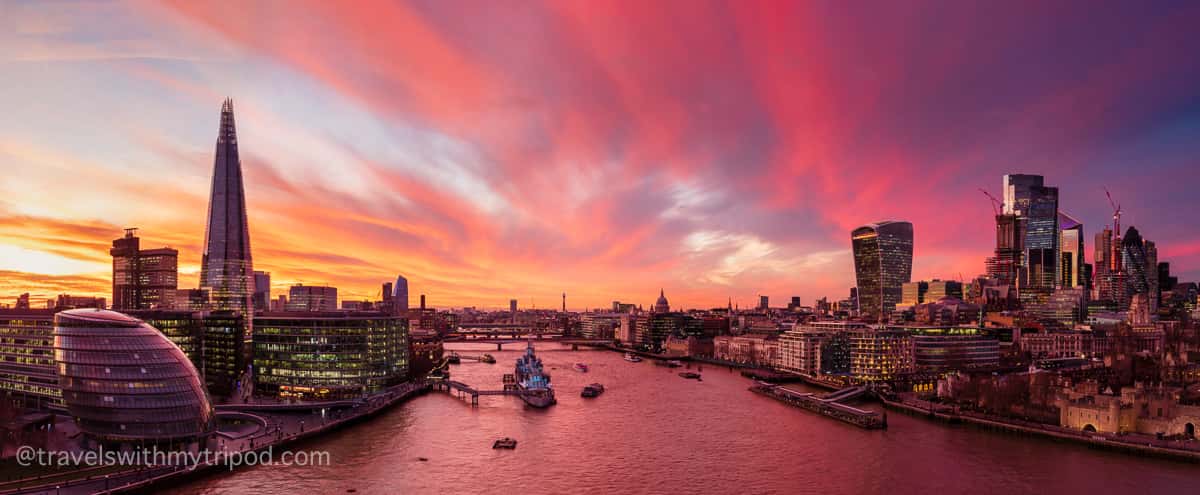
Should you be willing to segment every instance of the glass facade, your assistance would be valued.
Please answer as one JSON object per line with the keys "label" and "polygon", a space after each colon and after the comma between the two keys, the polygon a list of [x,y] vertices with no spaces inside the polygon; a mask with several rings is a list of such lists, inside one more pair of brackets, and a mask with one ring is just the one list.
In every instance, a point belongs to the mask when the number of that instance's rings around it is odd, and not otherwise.
{"label": "glass facade", "polygon": [[[1020,290],[1032,289],[1031,294],[1048,294],[1055,286],[1058,280],[1059,240],[1058,188],[1044,186],[1043,177],[1036,175],[1010,174],[1003,177],[1004,203],[1004,213],[1019,218],[1017,235],[1023,239],[1023,252],[1018,264],[1017,276]],[[1026,296],[1021,294],[1023,301]]]}
{"label": "glass facade", "polygon": [[896,329],[912,334],[914,350],[914,365],[924,369],[939,371],[995,368],[999,365],[999,338],[978,328],[964,327],[901,327]]}
{"label": "glass facade", "polygon": [[857,228],[851,233],[857,286],[859,311],[867,319],[879,319],[893,311],[902,298],[902,285],[911,281],[913,237],[912,223],[899,221],[888,221]]}
{"label": "glass facade", "polygon": [[219,132],[216,144],[213,175],[201,268],[200,287],[209,291],[212,309],[232,311],[249,314],[252,306],[253,274],[242,171],[238,150],[232,100],[226,100],[222,106]]}
{"label": "glass facade", "polygon": [[381,312],[361,313],[287,313],[265,314],[255,319],[253,341],[253,366],[255,395],[314,400],[360,397],[406,380],[409,361],[408,328],[407,321]]}
{"label": "glass facade", "polygon": [[1122,242],[1122,261],[1125,271],[1125,293],[1120,306],[1123,310],[1129,308],[1129,302],[1134,295],[1141,294],[1146,295],[1150,312],[1156,312],[1158,307],[1157,254],[1155,244],[1151,241],[1144,240],[1136,228],[1129,226]]}
{"label": "glass facade", "polygon": [[214,430],[214,413],[198,372],[181,349],[150,325],[124,314],[103,310],[81,309],[61,312],[54,315],[54,355],[64,402],[82,431],[92,437],[106,441],[160,441],[203,437]]}

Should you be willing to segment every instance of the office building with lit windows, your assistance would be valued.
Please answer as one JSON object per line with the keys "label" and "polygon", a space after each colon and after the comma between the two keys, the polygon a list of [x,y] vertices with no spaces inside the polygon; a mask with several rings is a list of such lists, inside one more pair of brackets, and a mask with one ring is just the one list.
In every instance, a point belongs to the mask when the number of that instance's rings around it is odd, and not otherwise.
{"label": "office building with lit windows", "polygon": [[63,409],[62,395],[59,387],[53,352],[53,310],[40,309],[0,309],[0,395],[10,406],[37,409]]}
{"label": "office building with lit windows", "polygon": [[905,332],[912,336],[914,366],[920,369],[934,371],[968,370],[996,368],[999,364],[999,340],[996,335],[983,329],[972,327],[938,326],[902,326],[891,329]]}
{"label": "office building with lit windows", "polygon": [[230,311],[143,310],[127,312],[131,316],[142,320],[159,331],[180,348],[198,370],[209,393],[214,397],[229,397],[236,391],[238,381],[246,367],[243,349],[245,325],[243,315]]}
{"label": "office building with lit windows", "polygon": [[360,397],[402,382],[407,378],[409,361],[408,321],[383,312],[286,312],[262,314],[255,319],[253,341],[254,393],[260,396],[308,400],[339,399]]}
{"label": "office building with lit windows", "polygon": [[850,349],[850,373],[857,380],[869,382],[890,380],[900,375],[915,371],[914,339],[909,333],[901,330],[867,328],[849,333]]}

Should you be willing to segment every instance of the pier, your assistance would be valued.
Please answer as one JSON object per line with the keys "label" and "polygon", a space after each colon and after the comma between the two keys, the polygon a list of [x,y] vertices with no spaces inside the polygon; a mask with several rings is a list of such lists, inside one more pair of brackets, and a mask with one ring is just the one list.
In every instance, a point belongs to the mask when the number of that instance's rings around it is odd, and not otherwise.
{"label": "pier", "polygon": [[506,383],[504,388],[499,390],[479,390],[464,383],[451,380],[434,381],[432,385],[432,390],[437,391],[444,391],[465,400],[469,398],[472,407],[478,407],[478,400],[480,396],[506,395],[515,396],[525,395],[527,393],[514,386],[511,387]]}
{"label": "pier", "polygon": [[[461,360],[475,361],[480,362],[488,362],[488,359],[482,356],[470,355],[463,355],[455,353]],[[492,362],[494,363],[494,357]]]}
{"label": "pier", "polygon": [[841,403],[870,393],[868,389],[861,386],[844,388],[825,397],[820,397],[812,393],[795,391],[782,386],[754,386],[749,389],[755,393],[766,396],[787,404],[821,414],[828,417],[867,429],[887,429],[886,413],[881,414],[877,412],[864,410]]}

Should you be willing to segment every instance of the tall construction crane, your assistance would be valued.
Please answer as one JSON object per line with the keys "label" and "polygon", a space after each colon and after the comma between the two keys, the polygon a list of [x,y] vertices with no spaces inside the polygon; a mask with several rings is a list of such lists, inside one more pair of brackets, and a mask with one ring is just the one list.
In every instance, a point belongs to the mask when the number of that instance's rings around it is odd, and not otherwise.
{"label": "tall construction crane", "polygon": [[1114,235],[1120,236],[1120,218],[1122,214],[1122,210],[1119,203],[1115,202],[1108,189],[1104,188],[1107,197],[1113,210],[1113,215]]}
{"label": "tall construction crane", "polygon": [[989,198],[992,204],[993,209],[996,216],[1000,215],[1003,207],[1003,202],[998,200],[986,190],[982,188],[979,188],[979,191]]}

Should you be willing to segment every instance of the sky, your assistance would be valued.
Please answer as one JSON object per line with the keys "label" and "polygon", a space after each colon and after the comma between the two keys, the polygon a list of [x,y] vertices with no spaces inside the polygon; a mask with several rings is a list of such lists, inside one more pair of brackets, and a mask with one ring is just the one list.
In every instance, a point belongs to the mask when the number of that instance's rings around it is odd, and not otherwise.
{"label": "sky", "polygon": [[1200,4],[1193,2],[1018,1],[1014,2],[532,1],[463,2],[451,1],[77,2],[0,0],[0,264],[0,304],[28,291],[35,301],[61,293],[112,297],[110,244],[127,227],[139,227],[143,246],[180,249],[180,288],[197,286],[220,105],[229,96],[235,104],[255,268],[271,272],[273,295],[295,283],[335,285],[342,299],[378,299],[380,283],[405,274],[413,297],[426,293],[432,306],[506,307],[512,297],[523,307],[557,307],[564,291],[571,309],[606,307],[614,300],[650,306],[662,287],[675,307],[754,306],[760,293],[781,307],[789,297],[843,299],[854,282],[849,233],[855,226],[887,219],[909,220],[915,228],[914,279],[965,279],[978,275],[995,244],[992,205],[979,188],[998,196],[1004,173],[1040,174],[1060,189],[1060,208],[1083,222],[1089,262],[1095,232],[1112,220],[1105,187],[1124,207],[1123,226],[1135,225],[1183,280],[1200,280],[1200,42]]}

